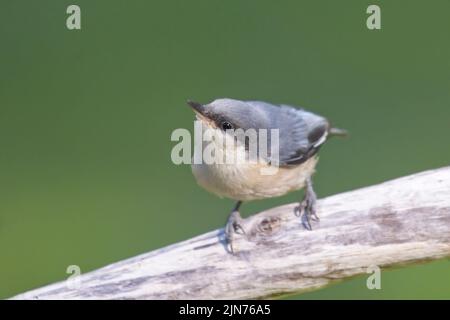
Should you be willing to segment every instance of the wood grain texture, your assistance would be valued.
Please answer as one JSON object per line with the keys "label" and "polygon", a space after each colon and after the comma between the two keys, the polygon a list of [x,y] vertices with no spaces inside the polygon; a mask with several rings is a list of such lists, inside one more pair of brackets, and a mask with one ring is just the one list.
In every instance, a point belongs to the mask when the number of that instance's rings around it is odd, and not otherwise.
{"label": "wood grain texture", "polygon": [[318,289],[335,281],[366,273],[367,268],[374,265],[384,268],[450,257],[450,166],[416,174],[377,185],[339,194],[319,200],[318,207],[320,222],[313,222],[313,231],[305,230],[294,213],[295,204],[284,205],[247,218],[243,227],[247,230],[247,238],[238,234],[235,245],[236,255],[225,252],[222,229],[213,231],[186,241],[128,259],[80,276],[80,287],[71,289],[65,281],[54,284],[16,296],[15,299],[243,299],[268,298]]}

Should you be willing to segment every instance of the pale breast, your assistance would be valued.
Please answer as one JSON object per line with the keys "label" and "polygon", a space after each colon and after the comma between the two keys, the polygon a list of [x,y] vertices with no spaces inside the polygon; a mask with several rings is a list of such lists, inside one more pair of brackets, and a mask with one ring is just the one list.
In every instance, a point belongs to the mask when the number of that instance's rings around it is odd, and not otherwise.
{"label": "pale breast", "polygon": [[[246,161],[240,161],[236,164],[216,163],[209,164],[204,161],[200,164],[192,164],[192,170],[198,184],[210,192],[222,197],[245,201],[255,200],[280,196],[292,191],[300,189],[305,185],[307,178],[311,176],[314,172],[318,159],[317,157],[312,157],[303,163],[295,166],[276,168],[279,170],[268,172],[274,174],[267,174],[268,164],[264,162],[253,163]],[[217,129],[213,131],[215,135],[221,137],[221,139],[214,139],[210,142],[217,154],[222,156],[226,154],[230,159],[247,159],[247,152],[243,145],[234,145],[234,138],[224,135],[221,130]],[[219,142],[225,140],[225,144]],[[207,144],[202,147],[206,148]]]}
{"label": "pale breast", "polygon": [[303,163],[294,167],[280,167],[273,175],[263,175],[261,169],[268,165],[244,163],[231,165],[229,164],[196,164],[192,165],[192,171],[198,183],[207,190],[221,197],[225,197],[237,200],[246,201],[280,196],[292,191],[300,189],[304,186],[307,178],[311,176],[314,172],[318,159],[317,157],[313,157]]}

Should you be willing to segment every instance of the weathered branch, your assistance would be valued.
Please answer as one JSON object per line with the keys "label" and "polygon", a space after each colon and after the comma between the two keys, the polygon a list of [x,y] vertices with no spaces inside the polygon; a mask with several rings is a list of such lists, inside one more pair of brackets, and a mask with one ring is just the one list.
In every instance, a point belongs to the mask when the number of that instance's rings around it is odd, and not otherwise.
{"label": "weathered branch", "polygon": [[222,239],[222,229],[213,231],[186,241],[119,262],[81,276],[80,288],[67,287],[67,282],[60,282],[13,297],[19,299],[219,299],[264,298],[318,289],[334,281],[365,273],[368,267],[376,265],[382,268],[450,257],[450,166],[440,169],[428,171],[365,188],[332,196],[319,201],[320,222],[313,222],[313,231],[306,231],[294,213],[295,204],[286,205],[263,212],[246,219],[244,227],[247,231],[248,241],[242,236],[237,237],[235,246],[237,253],[233,255],[226,253]]}

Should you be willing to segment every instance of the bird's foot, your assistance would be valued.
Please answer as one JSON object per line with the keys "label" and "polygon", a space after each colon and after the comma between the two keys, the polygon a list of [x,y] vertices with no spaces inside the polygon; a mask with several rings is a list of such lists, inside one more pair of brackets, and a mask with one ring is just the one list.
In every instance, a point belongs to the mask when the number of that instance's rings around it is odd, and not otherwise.
{"label": "bird's foot", "polygon": [[233,254],[234,250],[233,246],[234,238],[235,233],[245,235],[245,231],[243,227],[242,228],[243,221],[242,217],[240,215],[239,211],[235,210],[230,215],[228,219],[227,223],[225,227],[225,238],[228,251]]}
{"label": "bird's foot", "polygon": [[316,210],[316,204],[317,200],[314,196],[314,198],[305,197],[305,198],[299,205],[298,210],[298,214],[301,218],[302,223],[305,228],[309,230],[312,230],[311,224],[311,220],[314,221],[319,221],[319,217],[317,215]]}
{"label": "bird's foot", "polygon": [[301,221],[304,227],[308,230],[312,230],[311,224],[311,220],[314,221],[319,221],[319,217],[317,215],[317,198],[316,194],[313,189],[310,179],[307,183],[307,187],[305,193],[304,199],[300,202],[299,206],[295,210],[295,214],[301,217]]}

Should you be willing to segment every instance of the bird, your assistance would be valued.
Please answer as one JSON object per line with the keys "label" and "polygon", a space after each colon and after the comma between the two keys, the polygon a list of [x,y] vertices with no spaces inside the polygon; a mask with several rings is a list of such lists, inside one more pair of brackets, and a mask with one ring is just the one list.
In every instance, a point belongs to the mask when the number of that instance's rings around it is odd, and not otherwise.
{"label": "bird", "polygon": [[[251,149],[248,144],[249,140],[242,140],[235,144],[221,143],[217,141],[229,141],[231,134],[237,130],[278,130],[277,153],[268,152],[264,154],[257,148],[257,162],[253,161],[225,163],[221,162],[206,163],[205,161],[191,164],[192,172],[198,184],[208,191],[218,196],[235,200],[236,202],[227,220],[224,231],[227,250],[231,253],[235,253],[233,244],[236,233],[245,234],[243,223],[239,210],[243,202],[276,197],[304,188],[304,196],[295,212],[306,229],[311,230],[311,220],[318,220],[317,211],[317,196],[313,188],[312,178],[318,161],[318,152],[324,143],[332,136],[347,136],[347,131],[332,126],[329,120],[322,116],[301,108],[282,104],[278,105],[261,101],[244,101],[227,98],[219,98],[207,104],[202,104],[188,99],[187,104],[191,107],[204,130],[211,130],[217,139],[213,139],[205,145],[214,144],[216,152],[232,157],[242,156],[247,158]],[[277,167],[273,174],[263,174],[261,169],[270,167],[276,161]],[[272,150],[270,135],[268,139],[268,149]],[[276,154],[278,159],[271,158]],[[236,142],[235,136],[231,139]],[[258,134],[258,138],[264,137]]]}

